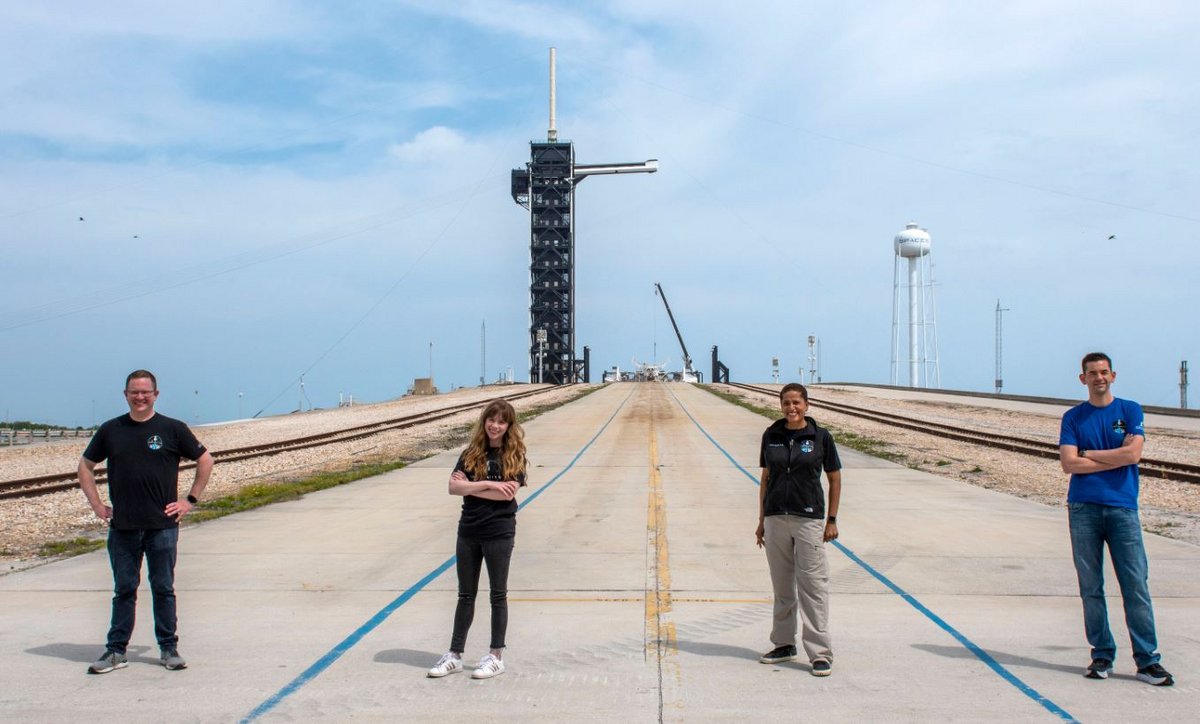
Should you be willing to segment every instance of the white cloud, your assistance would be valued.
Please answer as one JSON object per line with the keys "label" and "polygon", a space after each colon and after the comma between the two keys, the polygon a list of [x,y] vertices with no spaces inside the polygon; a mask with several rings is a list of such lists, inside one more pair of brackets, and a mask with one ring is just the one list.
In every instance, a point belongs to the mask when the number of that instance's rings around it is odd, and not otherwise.
{"label": "white cloud", "polygon": [[[32,139],[0,175],[0,244],[13,251],[0,268],[0,289],[40,304],[128,286],[130,261],[153,248],[152,274],[196,283],[143,297],[146,306],[200,310],[214,325],[206,371],[252,370],[269,387],[308,363],[411,268],[411,277],[308,381],[344,374],[336,358],[356,359],[354,390],[368,400],[392,393],[394,380],[421,376],[428,344],[476,346],[480,317],[487,316],[490,358],[523,362],[528,249],[526,216],[509,198],[508,170],[527,160],[527,140],[545,134],[546,46],[559,47],[559,129],[585,163],[661,159],[655,176],[592,178],[579,187],[578,342],[592,346],[594,369],[650,354],[655,280],[664,283],[697,358],[714,343],[750,377],[774,355],[801,360],[804,334],[818,333],[830,352],[883,346],[883,353],[844,354],[835,376],[879,381],[887,377],[891,236],[912,218],[932,231],[946,304],[940,307],[944,378],[970,381],[972,340],[948,332],[989,326],[996,297],[1016,309],[1006,349],[1043,360],[1078,357],[1074,351],[1031,346],[1019,323],[1079,317],[1068,306],[1095,293],[1094,281],[1134,252],[1146,263],[1121,268],[1153,291],[1191,289],[1188,271],[1200,265],[1193,221],[1146,214],[1139,206],[1187,217],[1199,189],[1190,134],[1199,101],[1192,92],[1198,11],[1182,4],[1087,3],[1046,2],[991,5],[933,2],[715,4],[621,0],[611,4],[429,3],[325,6],[294,2],[181,6],[120,2],[117,7],[10,3],[0,13],[0,133]],[[1077,324],[1094,337],[1129,328],[1148,339],[1196,340],[1187,319],[1159,293]],[[48,349],[71,329],[97,329],[143,308],[142,302],[115,304],[0,339],[16,349],[28,339],[56,360],[86,357]],[[775,305],[797,308],[798,344],[778,337],[774,317],[752,313]],[[0,378],[42,380],[45,373],[10,356],[0,360]],[[479,376],[470,349],[453,362],[459,383]],[[187,335],[164,329],[159,348],[188,348]],[[656,341],[675,359],[674,340],[660,319]],[[42,405],[0,386],[0,403]],[[206,279],[203,270],[234,268],[246,254],[259,263]],[[386,345],[415,338],[416,362]],[[388,359],[378,366],[361,351],[378,347]],[[33,408],[21,416],[71,421]],[[1153,355],[1144,344],[1119,358]],[[1099,245],[1113,233],[1128,246]],[[63,367],[63,379],[91,373]],[[510,301],[489,307],[489,293]]]}
{"label": "white cloud", "polygon": [[467,141],[461,134],[449,128],[442,126],[436,126],[417,133],[412,140],[392,145],[388,150],[391,155],[403,161],[415,163],[442,159],[449,155],[462,150],[467,146]]}

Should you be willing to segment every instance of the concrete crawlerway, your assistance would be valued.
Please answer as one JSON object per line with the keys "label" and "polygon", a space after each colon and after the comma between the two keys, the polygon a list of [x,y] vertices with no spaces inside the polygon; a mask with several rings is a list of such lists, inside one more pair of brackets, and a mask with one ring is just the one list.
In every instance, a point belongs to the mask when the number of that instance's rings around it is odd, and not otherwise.
{"label": "concrete crawlerway", "polygon": [[[512,566],[507,674],[484,682],[460,674],[434,680],[423,676],[447,646],[456,590],[452,564],[457,502],[445,493],[453,452],[380,477],[184,530],[178,573],[181,648],[191,668],[171,673],[157,665],[147,589],[143,588],[129,667],[103,676],[87,676],[84,669],[102,650],[111,584],[103,551],[0,578],[5,624],[0,634],[0,718],[13,721],[126,721],[440,720],[598,720],[870,720],[1109,721],[1194,719],[1200,708],[1200,548],[1153,536],[1147,538],[1161,649],[1178,685],[1160,690],[1135,681],[1117,596],[1111,597],[1110,615],[1121,651],[1113,678],[1099,683],[1080,676],[1088,660],[1063,511],[842,451],[845,465],[840,548],[830,548],[835,666],[831,678],[813,678],[805,661],[767,667],[755,661],[769,643],[770,593],[764,555],[755,547],[757,444],[766,420],[687,385],[619,384],[538,418],[527,426],[532,471]],[[482,596],[466,655],[474,659],[487,651],[487,596]]]}

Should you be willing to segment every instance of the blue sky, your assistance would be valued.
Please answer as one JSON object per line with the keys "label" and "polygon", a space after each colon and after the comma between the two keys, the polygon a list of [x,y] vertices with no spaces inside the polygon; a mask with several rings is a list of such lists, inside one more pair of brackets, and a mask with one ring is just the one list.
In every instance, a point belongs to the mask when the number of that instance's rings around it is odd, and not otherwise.
{"label": "blue sky", "polygon": [[7,3],[0,11],[0,290],[0,407],[7,418],[87,425],[124,411],[120,388],[128,370],[147,366],[160,376],[160,410],[195,423],[287,412],[298,406],[302,373],[309,405],[333,406],[341,393],[372,401],[394,398],[431,369],[441,389],[479,382],[482,323],[487,324],[486,379],[511,368],[524,380],[528,295],[528,218],[509,196],[509,175],[547,128],[547,48],[558,47],[559,137],[575,141],[578,163],[661,160],[658,174],[587,179],[577,197],[577,338],[592,349],[593,377],[611,365],[682,359],[653,285],[662,282],[697,366],[707,374],[713,344],[738,381],[770,381],[772,356],[791,380],[806,363],[808,334],[821,337],[824,380],[889,381],[894,234],[913,220],[932,234],[942,386],[990,391],[994,375],[994,306],[1004,304],[1004,379],[1007,392],[1078,397],[1077,359],[1095,348],[1115,356],[1119,393],[1149,404],[1178,405],[1178,363],[1200,364],[1200,335],[1194,322],[1200,229],[1197,135],[1200,10],[1186,2],[843,3],[219,2],[205,3]]}

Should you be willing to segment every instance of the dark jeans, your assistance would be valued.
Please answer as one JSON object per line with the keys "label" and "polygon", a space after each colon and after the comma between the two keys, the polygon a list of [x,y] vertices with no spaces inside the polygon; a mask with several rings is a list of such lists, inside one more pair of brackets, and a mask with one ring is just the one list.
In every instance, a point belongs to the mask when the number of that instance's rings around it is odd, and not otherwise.
{"label": "dark jeans", "polygon": [[458,584],[458,601],[456,609],[450,650],[461,654],[465,649],[467,634],[473,620],[475,603],[482,564],[486,564],[489,579],[491,614],[491,649],[501,649],[505,647],[505,638],[508,619],[507,596],[507,581],[511,557],[514,545],[514,537],[480,540],[459,535],[456,549]]}
{"label": "dark jeans", "polygon": [[107,650],[125,653],[134,627],[137,596],[143,557],[146,561],[152,596],[156,638],[160,648],[173,648],[177,645],[176,624],[176,598],[173,585],[178,538],[178,528],[159,529],[127,530],[110,529],[107,544],[114,580],[111,623],[107,643]]}

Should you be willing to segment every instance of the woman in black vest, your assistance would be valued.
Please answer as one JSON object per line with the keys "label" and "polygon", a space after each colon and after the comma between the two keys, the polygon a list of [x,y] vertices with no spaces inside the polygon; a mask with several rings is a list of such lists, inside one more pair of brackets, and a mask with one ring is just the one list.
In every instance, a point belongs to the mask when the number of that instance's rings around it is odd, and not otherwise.
{"label": "woman in black vest", "polygon": [[[805,386],[791,382],[780,390],[780,405],[783,416],[763,433],[760,451],[760,515],[756,534],[757,546],[765,548],[774,592],[773,625],[770,638],[775,647],[760,658],[760,662],[770,664],[797,659],[797,616],[802,624],[801,640],[814,677],[831,675],[833,657],[828,623],[829,577],[824,544],[838,537],[837,520],[841,488],[840,461],[832,435],[808,416],[808,396]],[[822,471],[828,479],[828,507],[821,481]]]}

